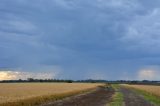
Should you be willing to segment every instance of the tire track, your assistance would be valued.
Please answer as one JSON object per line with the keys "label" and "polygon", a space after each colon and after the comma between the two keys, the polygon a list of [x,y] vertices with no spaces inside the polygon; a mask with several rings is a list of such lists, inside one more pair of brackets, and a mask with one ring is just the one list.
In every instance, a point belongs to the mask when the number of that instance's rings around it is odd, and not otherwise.
{"label": "tire track", "polygon": [[77,95],[78,96],[69,97],[65,99],[54,102],[51,102],[46,104],[40,105],[43,106],[105,106],[107,103],[108,102],[111,100],[112,94],[115,92],[112,90],[110,90],[104,87],[100,87],[98,88],[94,91],[89,93]]}
{"label": "tire track", "polygon": [[125,106],[156,106],[152,104],[148,101],[143,98],[144,97],[136,93],[130,89],[123,87],[121,87],[120,90],[120,92],[122,92],[124,96],[124,98]]}

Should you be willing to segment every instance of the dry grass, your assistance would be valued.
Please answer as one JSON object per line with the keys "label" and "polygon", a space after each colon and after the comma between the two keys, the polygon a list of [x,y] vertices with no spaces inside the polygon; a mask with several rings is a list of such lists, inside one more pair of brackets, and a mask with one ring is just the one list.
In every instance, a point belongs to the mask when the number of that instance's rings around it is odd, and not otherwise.
{"label": "dry grass", "polygon": [[145,91],[154,95],[159,96],[160,96],[160,86],[148,85],[129,85],[125,84],[124,86],[135,88],[141,90]]}
{"label": "dry grass", "polygon": [[[0,86],[0,105],[2,105],[2,104],[6,106],[8,105],[8,106],[12,104],[12,106],[16,105],[15,104],[23,106],[27,105],[25,104],[27,103],[31,105],[33,104],[34,106],[38,101],[39,103],[44,102],[48,100],[54,100],[62,98],[68,96],[76,94],[89,89],[92,89],[98,86],[102,85],[104,84],[100,84],[82,83],[1,83]],[[20,103],[21,101],[21,104],[17,104],[18,102]]]}

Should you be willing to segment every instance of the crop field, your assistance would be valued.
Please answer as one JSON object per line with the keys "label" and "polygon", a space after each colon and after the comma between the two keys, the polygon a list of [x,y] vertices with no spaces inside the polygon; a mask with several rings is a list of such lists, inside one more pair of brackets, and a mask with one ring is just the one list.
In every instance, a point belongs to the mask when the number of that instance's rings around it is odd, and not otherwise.
{"label": "crop field", "polygon": [[148,85],[126,85],[126,84],[123,86],[131,87],[137,89],[142,90],[157,96],[160,96],[160,86]]}
{"label": "crop field", "polygon": [[[84,83],[1,83],[0,86],[0,105],[5,104],[7,105],[7,103],[15,102],[16,104],[19,101],[27,100],[27,103],[31,102],[37,98],[41,99],[43,102],[43,96],[46,99],[53,100],[55,95],[55,99],[59,98],[63,98],[63,96],[66,96],[71,95],[75,93],[75,94],[79,92],[80,92],[97,87],[98,86],[102,85],[104,84],[100,84]],[[23,102],[21,105],[24,104]],[[38,102],[40,103],[39,100]],[[35,99],[32,99],[33,98]]]}

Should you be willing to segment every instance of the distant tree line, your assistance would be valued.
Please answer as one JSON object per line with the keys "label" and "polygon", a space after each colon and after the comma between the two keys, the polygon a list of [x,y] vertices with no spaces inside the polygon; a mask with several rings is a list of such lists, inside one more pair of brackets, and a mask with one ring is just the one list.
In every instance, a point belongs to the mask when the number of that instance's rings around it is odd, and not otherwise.
{"label": "distant tree line", "polygon": [[61,82],[70,83],[74,82],[79,83],[103,83],[118,84],[141,84],[145,85],[143,84],[152,85],[160,85],[160,81],[153,81],[145,80],[141,81],[135,80],[118,80],[114,81],[102,80],[95,80],[91,79],[83,80],[77,80],[63,79],[39,79],[29,78],[26,80],[21,80],[23,79],[15,80],[4,80],[0,81],[0,83],[18,83],[33,82],[59,82],[59,83]]}
{"label": "distant tree line", "polygon": [[0,83],[7,83],[7,82],[9,83],[14,82],[12,83],[17,82],[63,82],[72,83],[73,81],[74,80],[70,80],[56,79],[37,79],[31,78],[27,78],[27,80],[21,80],[23,79],[15,80],[4,80],[0,81]]}

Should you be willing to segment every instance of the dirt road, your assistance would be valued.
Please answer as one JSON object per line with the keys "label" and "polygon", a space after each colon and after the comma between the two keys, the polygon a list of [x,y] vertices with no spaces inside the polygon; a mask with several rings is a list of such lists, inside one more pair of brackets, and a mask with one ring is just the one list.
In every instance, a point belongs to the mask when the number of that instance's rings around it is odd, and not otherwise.
{"label": "dirt road", "polygon": [[136,93],[130,89],[129,89],[122,87],[121,86],[120,93],[121,91],[124,96],[124,100],[125,106],[156,106],[152,104],[148,101],[143,98],[144,97]]}
{"label": "dirt road", "polygon": [[[50,102],[46,104],[40,105],[41,106],[107,106],[108,103],[110,103],[112,95],[114,94],[114,90],[110,90],[105,88],[106,87],[100,87],[98,88],[94,91],[87,93],[74,96],[66,98],[65,99],[54,102]],[[143,96],[136,93],[132,90],[124,87],[121,87],[119,91],[123,94],[124,100],[124,106],[156,106],[152,104],[148,101],[143,98]]]}
{"label": "dirt road", "polygon": [[89,93],[77,95],[78,96],[69,97],[63,100],[60,100],[55,102],[51,102],[47,104],[41,105],[42,106],[105,106],[107,103],[108,102],[111,100],[112,95],[114,92],[115,91],[111,90],[110,91],[104,87],[100,87],[98,88],[94,91]]}

